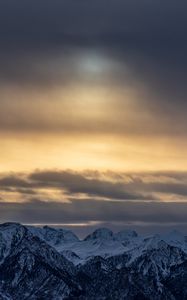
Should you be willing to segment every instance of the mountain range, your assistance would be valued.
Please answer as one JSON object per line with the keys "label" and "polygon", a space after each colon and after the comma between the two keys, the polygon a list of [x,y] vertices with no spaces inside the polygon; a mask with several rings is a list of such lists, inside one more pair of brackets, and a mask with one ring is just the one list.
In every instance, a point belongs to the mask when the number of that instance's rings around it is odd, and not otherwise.
{"label": "mountain range", "polygon": [[99,228],[81,241],[72,231],[46,226],[42,227],[28,226],[15,223],[5,223],[0,225],[0,300],[40,300],[44,299],[55,300],[113,300],[117,299],[121,300],[180,300],[187,299],[187,236],[177,231],[173,231],[167,234],[145,236],[139,235],[134,230],[127,230],[115,233],[106,228]]}

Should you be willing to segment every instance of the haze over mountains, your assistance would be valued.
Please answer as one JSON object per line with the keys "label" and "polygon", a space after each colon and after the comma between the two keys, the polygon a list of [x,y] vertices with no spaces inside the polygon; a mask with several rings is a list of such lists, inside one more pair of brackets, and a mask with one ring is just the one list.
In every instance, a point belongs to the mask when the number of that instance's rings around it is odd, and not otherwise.
{"label": "haze over mountains", "polygon": [[16,223],[6,223],[0,225],[0,299],[5,300],[30,299],[70,299],[115,299],[144,300],[168,299],[179,300],[186,299],[187,295],[186,281],[187,277],[187,237],[176,231],[163,235],[139,236],[135,231],[127,230],[115,233],[105,228],[98,229],[81,241],[73,232],[67,230],[51,228],[47,226],[41,227],[26,226]]}

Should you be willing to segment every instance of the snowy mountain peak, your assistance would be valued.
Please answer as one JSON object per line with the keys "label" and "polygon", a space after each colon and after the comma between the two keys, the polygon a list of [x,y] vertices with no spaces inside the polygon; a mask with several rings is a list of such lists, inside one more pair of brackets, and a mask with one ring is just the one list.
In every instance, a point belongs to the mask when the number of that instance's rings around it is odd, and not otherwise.
{"label": "snowy mountain peak", "polygon": [[163,235],[162,234],[163,239],[169,241],[174,241],[184,239],[184,235],[179,231],[177,230],[173,230],[168,233]]}
{"label": "snowy mountain peak", "polygon": [[138,235],[135,231],[131,230],[125,230],[121,231],[115,234],[115,239],[120,241],[124,241],[125,240],[134,238],[138,237]]}
{"label": "snowy mountain peak", "polygon": [[114,234],[113,233],[110,229],[104,228],[100,228],[96,230],[91,234],[89,235],[84,239],[84,241],[97,240],[95,239],[108,240],[112,240],[114,238]]}
{"label": "snowy mountain peak", "polygon": [[77,236],[72,232],[68,230],[64,229],[60,229],[54,228],[47,226],[40,228],[32,226],[27,226],[27,227],[32,234],[37,236],[41,239],[49,243],[50,245],[55,246],[59,246],[67,243],[78,242],[79,240]]}
{"label": "snowy mountain peak", "polygon": [[187,262],[187,256],[186,237],[176,231],[168,234],[147,236],[148,237],[139,236],[133,231],[124,231],[114,234],[111,230],[104,228],[97,229],[84,240],[79,240],[71,231],[44,226],[44,227],[25,226],[15,223],[0,224],[0,299],[4,300],[17,299],[73,299],[81,300],[96,299],[115,299],[121,299],[178,300],[186,300]]}
{"label": "snowy mountain peak", "polygon": [[46,238],[56,238],[56,243],[60,242],[58,240],[60,239],[64,241],[65,242],[72,242],[79,241],[78,237],[71,231],[70,230],[62,229],[52,228],[48,226],[44,226],[43,228],[43,232]]}
{"label": "snowy mountain peak", "polygon": [[10,222],[8,223],[0,224],[0,237],[1,243],[3,238],[5,241],[10,243],[14,241],[15,242],[21,239],[24,235],[27,230],[24,226],[17,223],[10,223]]}
{"label": "snowy mountain peak", "polygon": [[161,247],[166,247],[168,246],[167,242],[163,240],[161,236],[159,234],[155,234],[155,235],[148,237],[144,238],[141,244],[141,248],[142,247],[145,249],[149,250],[153,249],[157,249]]}
{"label": "snowy mountain peak", "polygon": [[5,222],[7,223],[0,224],[0,231],[5,230],[10,230],[13,229],[11,230],[18,228],[16,229],[23,227],[25,227],[19,223],[13,222]]}
{"label": "snowy mountain peak", "polygon": [[9,223],[11,222],[8,223],[0,224],[0,262],[2,262],[7,255],[8,255],[11,250],[12,247],[16,247],[16,246],[22,239],[26,233],[27,231],[27,229],[23,226],[17,223]]}
{"label": "snowy mountain peak", "polygon": [[79,240],[79,238],[71,231],[70,230],[58,229],[58,230],[61,234],[63,231],[64,239],[65,241],[70,242],[78,242]]}

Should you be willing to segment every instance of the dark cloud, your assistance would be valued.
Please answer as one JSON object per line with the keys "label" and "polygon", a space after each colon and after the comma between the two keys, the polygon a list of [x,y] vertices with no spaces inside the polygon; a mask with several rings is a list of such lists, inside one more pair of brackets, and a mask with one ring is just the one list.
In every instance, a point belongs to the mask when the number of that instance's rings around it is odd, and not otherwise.
{"label": "dark cloud", "polygon": [[[165,172],[146,173],[132,174],[128,173],[124,174],[122,173],[117,174],[113,173],[109,174],[114,182],[98,178],[97,177],[97,173],[91,172],[93,178],[89,179],[89,172],[87,174],[69,171],[38,171],[29,175],[29,178],[40,185],[46,185],[44,184],[55,186],[62,187],[68,190],[70,194],[73,193],[83,193],[94,196],[94,195],[114,199],[126,199],[133,200],[137,199],[148,200],[156,200],[153,196],[154,192],[161,193],[187,196],[187,174],[184,172],[173,172],[169,173]],[[147,192],[149,195],[142,195]]]}
{"label": "dark cloud", "polygon": [[[61,186],[66,189],[67,189],[70,194],[81,193],[87,194],[91,196],[105,197],[112,199],[127,199],[131,200],[140,199],[147,199],[149,198],[142,195],[138,194],[132,192],[132,193],[126,191],[124,185],[120,183],[114,183],[102,180],[94,179],[89,179],[82,175],[77,173],[63,172],[38,172],[31,175],[29,179],[35,180],[41,182],[46,182]],[[152,197],[150,196],[149,200]]]}
{"label": "dark cloud", "polygon": [[[124,226],[133,226],[143,228],[149,227],[153,229],[159,228],[178,227],[184,229],[186,225],[187,209],[187,172],[181,172],[129,173],[101,172],[87,171],[83,172],[63,171],[51,171],[36,171],[30,174],[17,174],[5,175],[1,174],[0,185],[0,218],[1,222],[8,221],[13,221],[27,223],[38,223],[72,224],[108,224],[113,228],[121,228]],[[13,203],[8,195],[14,195],[16,192],[16,196]],[[164,202],[159,200],[171,199],[171,202]]]}
{"label": "dark cloud", "polygon": [[163,193],[170,194],[168,193],[178,195],[187,196],[187,187],[186,183],[153,183],[151,184],[143,184],[142,187],[143,188],[145,187],[146,189],[146,186],[153,191]]}
{"label": "dark cloud", "polygon": [[22,179],[17,175],[12,175],[8,176],[5,176],[1,178],[0,179],[0,187],[15,187],[20,188],[18,187],[25,188],[26,188],[30,186],[30,182],[29,184],[26,180]]}
{"label": "dark cloud", "polygon": [[[140,96],[139,103],[152,114],[152,124],[144,124],[140,122],[138,128],[134,131],[140,134],[140,127],[143,133],[150,130],[154,135],[154,131],[178,135],[186,135],[187,124],[185,115],[187,90],[186,91],[187,61],[186,57],[187,43],[186,34],[187,22],[186,13],[187,5],[185,1],[172,0],[151,2],[147,0],[139,1],[105,0],[87,1],[61,0],[47,1],[41,0],[35,1],[11,0],[0,2],[0,37],[1,41],[0,58],[1,69],[0,74],[0,84],[33,85],[38,88],[52,86],[56,84],[63,86],[73,80],[79,83],[80,79],[75,69],[75,61],[79,59],[78,53],[92,50],[97,51],[102,51],[110,61],[117,63],[118,67],[113,69],[109,78],[98,78],[107,86],[111,85],[111,81],[116,85],[123,85],[128,81],[136,90],[137,83],[143,85],[146,90],[146,95]],[[2,96],[0,101],[2,108],[2,114],[0,123],[1,127],[10,130],[24,128],[38,130],[49,126],[33,118],[33,122],[29,121],[22,117],[22,112],[16,114],[10,110],[10,105],[6,104],[4,109],[3,102],[7,103],[7,99]],[[103,124],[98,120],[99,130],[109,128],[108,131],[113,131],[122,134],[130,129],[125,125],[109,120]],[[76,121],[77,130],[82,131],[86,127],[90,133],[93,129],[88,123],[78,125]],[[53,128],[67,131],[72,126],[63,123],[61,127]],[[9,113],[11,118],[2,118]],[[175,126],[172,125],[174,116],[176,121]],[[156,126],[158,119],[161,126]]]}
{"label": "dark cloud", "polygon": [[[187,91],[186,87],[187,65],[186,53],[187,47],[187,40],[186,36],[187,20],[186,16],[187,6],[186,1],[169,0],[165,1],[144,1],[130,0],[125,1],[119,0],[115,1],[109,0],[84,1],[62,0],[47,1],[41,0],[36,1],[12,0],[3,0],[0,4],[0,37],[1,41],[0,58],[1,69],[0,74],[0,81],[1,85],[7,84],[32,85],[39,87],[48,87],[52,84],[66,85],[71,80],[80,81],[75,69],[75,61],[78,53],[91,50],[102,51],[110,61],[118,63],[118,68],[112,72],[112,80],[115,85],[122,85],[129,80],[129,84],[133,85],[135,90],[137,84],[142,84],[147,93],[138,100],[145,110],[149,110],[152,116],[151,125],[141,123],[136,133],[140,134],[140,127],[144,133],[150,128],[153,133],[158,130],[160,134],[164,132],[171,135],[179,135],[186,136],[187,125],[185,112]],[[18,115],[16,122],[2,121],[1,128],[13,129],[19,127],[29,128],[29,124]],[[121,125],[108,122],[104,127],[122,133],[126,132],[126,128]],[[31,126],[43,126],[35,121]],[[111,84],[111,80],[106,79],[105,85]],[[89,124],[82,124],[84,128],[89,128]],[[68,130],[64,123],[61,128]],[[175,124],[172,123],[175,117]]]}
{"label": "dark cloud", "polygon": [[[22,195],[26,194],[31,197],[34,195],[37,197],[46,197],[50,200],[51,195],[50,190],[54,193],[59,192],[59,202],[64,200],[61,193],[65,194],[67,199],[70,199],[76,195],[78,199],[82,195],[91,199],[106,199],[114,201],[117,200],[157,201],[168,199],[173,200],[186,200],[187,194],[187,174],[184,172],[174,172],[169,173],[165,172],[145,173],[118,173],[108,172],[104,173],[88,171],[83,172],[65,171],[49,171],[36,171],[32,173],[23,175],[16,174],[8,176],[1,176],[0,181],[0,187],[1,191],[12,192],[16,192]],[[41,196],[41,190],[45,191],[45,195]]]}
{"label": "dark cloud", "polygon": [[[158,83],[163,84],[163,77],[166,84],[171,75],[170,71],[175,70],[175,81],[181,73],[186,72],[184,65],[186,62],[186,27],[187,23],[186,14],[187,5],[185,1],[162,1],[151,2],[147,0],[139,1],[106,0],[90,2],[82,1],[62,1],[56,0],[52,2],[43,0],[26,2],[22,0],[15,1],[11,0],[6,1],[2,0],[0,6],[0,23],[1,49],[2,53],[5,46],[4,57],[6,62],[1,69],[6,79],[5,68],[10,69],[6,76],[12,75],[12,79],[17,80],[15,74],[19,75],[22,80],[30,74],[30,80],[35,80],[32,76],[33,68],[35,69],[36,81],[43,76],[45,79],[45,67],[41,75],[37,64],[33,65],[33,61],[39,60],[46,63],[47,59],[52,58],[58,50],[64,55],[79,47],[104,48],[118,60],[121,59],[138,69],[150,81],[150,75],[155,84],[158,79],[157,72],[162,76]],[[9,43],[12,43],[11,47],[8,47]],[[6,56],[10,52],[10,57]],[[14,51],[16,47],[18,51]]]}
{"label": "dark cloud", "polygon": [[153,199],[153,196],[149,195],[146,196],[135,192],[126,190],[126,186],[122,183],[114,183],[110,181],[95,179],[91,179],[87,178],[84,174],[77,173],[70,171],[47,171],[39,172],[39,171],[29,175],[26,179],[22,179],[18,177],[14,176],[10,176],[6,177],[0,179],[0,188],[17,188],[16,191],[21,193],[25,193],[32,194],[32,188],[34,194],[34,189],[39,189],[43,188],[47,189],[49,188],[53,188],[66,191],[69,195],[78,194],[85,194],[91,197],[99,197],[111,199],[134,200],[138,200],[142,199],[145,200],[149,200]]}
{"label": "dark cloud", "polygon": [[182,223],[186,224],[187,210],[187,203],[156,203],[152,202],[148,203],[122,202],[116,202],[114,206],[112,202],[89,200],[73,200],[69,203],[49,202],[41,201],[36,199],[23,203],[12,203],[0,202],[0,218],[2,222],[9,220],[26,223],[53,223],[57,224],[66,223],[82,223],[92,221],[109,222],[120,222],[132,224],[144,223],[145,224],[154,224],[154,223],[166,225],[174,223],[182,224]]}
{"label": "dark cloud", "polygon": [[48,1],[41,0],[37,1],[28,1],[20,0],[16,1],[10,0],[2,0],[1,5],[0,17],[1,23],[1,34],[7,40],[10,38],[30,41],[30,43],[46,41],[50,43],[57,43],[65,40],[64,36],[74,37],[75,42],[78,35],[79,41],[81,36],[88,39],[101,34],[114,34],[125,33],[130,40],[136,35],[141,39],[141,36],[154,39],[153,34],[160,39],[162,37],[166,35],[171,38],[176,38],[177,34],[183,35],[185,33],[186,15],[187,3],[183,0],[179,3],[175,0],[160,1],[152,2],[145,0],[140,2],[136,0],[128,0],[124,1],[120,0],[115,1],[109,0],[97,0],[93,2],[89,1],[60,0]]}

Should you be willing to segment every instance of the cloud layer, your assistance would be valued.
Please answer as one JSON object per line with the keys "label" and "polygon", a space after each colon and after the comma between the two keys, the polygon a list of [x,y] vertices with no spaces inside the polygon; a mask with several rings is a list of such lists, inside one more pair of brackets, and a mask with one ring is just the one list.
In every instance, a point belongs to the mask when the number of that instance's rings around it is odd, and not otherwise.
{"label": "cloud layer", "polygon": [[[67,198],[73,196],[78,196],[82,195],[85,197],[115,201],[116,200],[156,201],[165,200],[171,201],[174,200],[186,200],[187,192],[187,176],[186,172],[168,172],[136,173],[119,173],[111,172],[85,171],[81,172],[70,170],[64,170],[60,171],[56,170],[38,171],[40,170],[31,173],[21,174],[12,173],[7,175],[3,173],[0,178],[0,189],[7,191],[18,191],[18,193],[36,195],[39,199],[40,190],[46,190],[46,191],[53,189],[66,194]],[[59,194],[59,201],[63,201],[63,196],[61,199]],[[45,200],[45,198],[40,200]]]}
{"label": "cloud layer", "polygon": [[112,226],[145,226],[160,226],[164,227],[173,226],[178,226],[185,227],[187,214],[187,191],[186,187],[187,181],[187,173],[178,172],[174,173],[127,173],[123,173],[88,171],[83,172],[49,170],[45,171],[36,171],[30,174],[1,174],[0,182],[1,198],[0,204],[1,210],[0,217],[2,221],[11,220],[27,223],[41,223],[62,224],[66,225],[71,224],[94,224],[94,222],[100,224],[115,224]]}
{"label": "cloud layer", "polygon": [[[0,138],[1,142],[0,159],[2,173],[0,177],[0,221],[13,220],[23,222],[62,223],[79,222],[129,222],[149,225],[162,223],[166,226],[172,223],[181,224],[186,223],[187,177],[187,142],[186,138],[187,126],[186,112],[187,44],[187,2],[174,0],[159,1],[141,0],[98,0],[92,1],[50,0],[1,0],[0,5]],[[57,167],[64,170],[53,170]],[[36,167],[41,171],[33,171]],[[125,173],[125,169],[132,172]]]}
{"label": "cloud layer", "polygon": [[[0,34],[1,40],[0,61],[1,65],[0,76],[0,84],[3,89],[8,85],[27,86],[27,93],[20,91],[9,93],[1,91],[1,129],[13,130],[17,128],[57,130],[66,131],[75,129],[75,122],[79,131],[87,127],[89,131],[108,130],[123,134],[130,132],[139,134],[141,128],[141,133],[173,135],[180,135],[185,136],[187,127],[185,114],[187,93],[185,80],[187,67],[186,53],[187,47],[186,32],[187,24],[186,11],[187,5],[185,1],[172,0],[151,2],[146,0],[140,2],[136,0],[130,1],[108,1],[104,0],[91,2],[66,0],[53,2],[41,0],[37,1],[6,1],[2,0],[0,6]],[[45,98],[44,93],[57,86],[63,89],[61,98],[62,110],[66,110],[64,89],[70,84],[70,90],[75,83],[79,85],[83,83],[83,87],[90,85],[96,88],[101,83],[105,88],[111,86],[115,90],[117,86],[126,87],[119,93],[124,96],[124,90],[130,87],[136,92],[136,103],[139,114],[136,119],[139,126],[133,126],[133,120],[128,124],[119,121],[118,111],[122,111],[121,118],[126,120],[126,113],[125,96],[120,98],[115,95],[112,97],[116,100],[116,117],[102,120],[98,120],[98,129],[87,122],[81,114],[80,118],[72,118],[72,123],[66,122],[50,122],[46,115],[41,113],[35,115],[36,109],[32,107],[33,99]],[[96,62],[102,56],[102,60],[106,59],[109,65],[106,73],[100,76],[96,73],[82,75],[82,71],[78,70],[82,58],[88,55],[89,59],[93,60],[93,52],[96,53]],[[34,90],[42,89],[44,94],[29,96]],[[23,117],[23,111],[30,115],[29,121]],[[12,117],[5,120],[3,116],[8,114]],[[67,97],[74,107],[74,100]],[[50,101],[45,100],[46,110]],[[15,105],[10,106],[10,102],[15,102]],[[15,111],[10,107],[18,107]],[[75,93],[72,98],[78,97]],[[172,124],[175,117],[175,126]],[[19,102],[15,97],[16,92]],[[57,96],[51,95],[53,99]],[[23,96],[25,100],[20,100]],[[145,115],[143,119],[143,110]]]}

